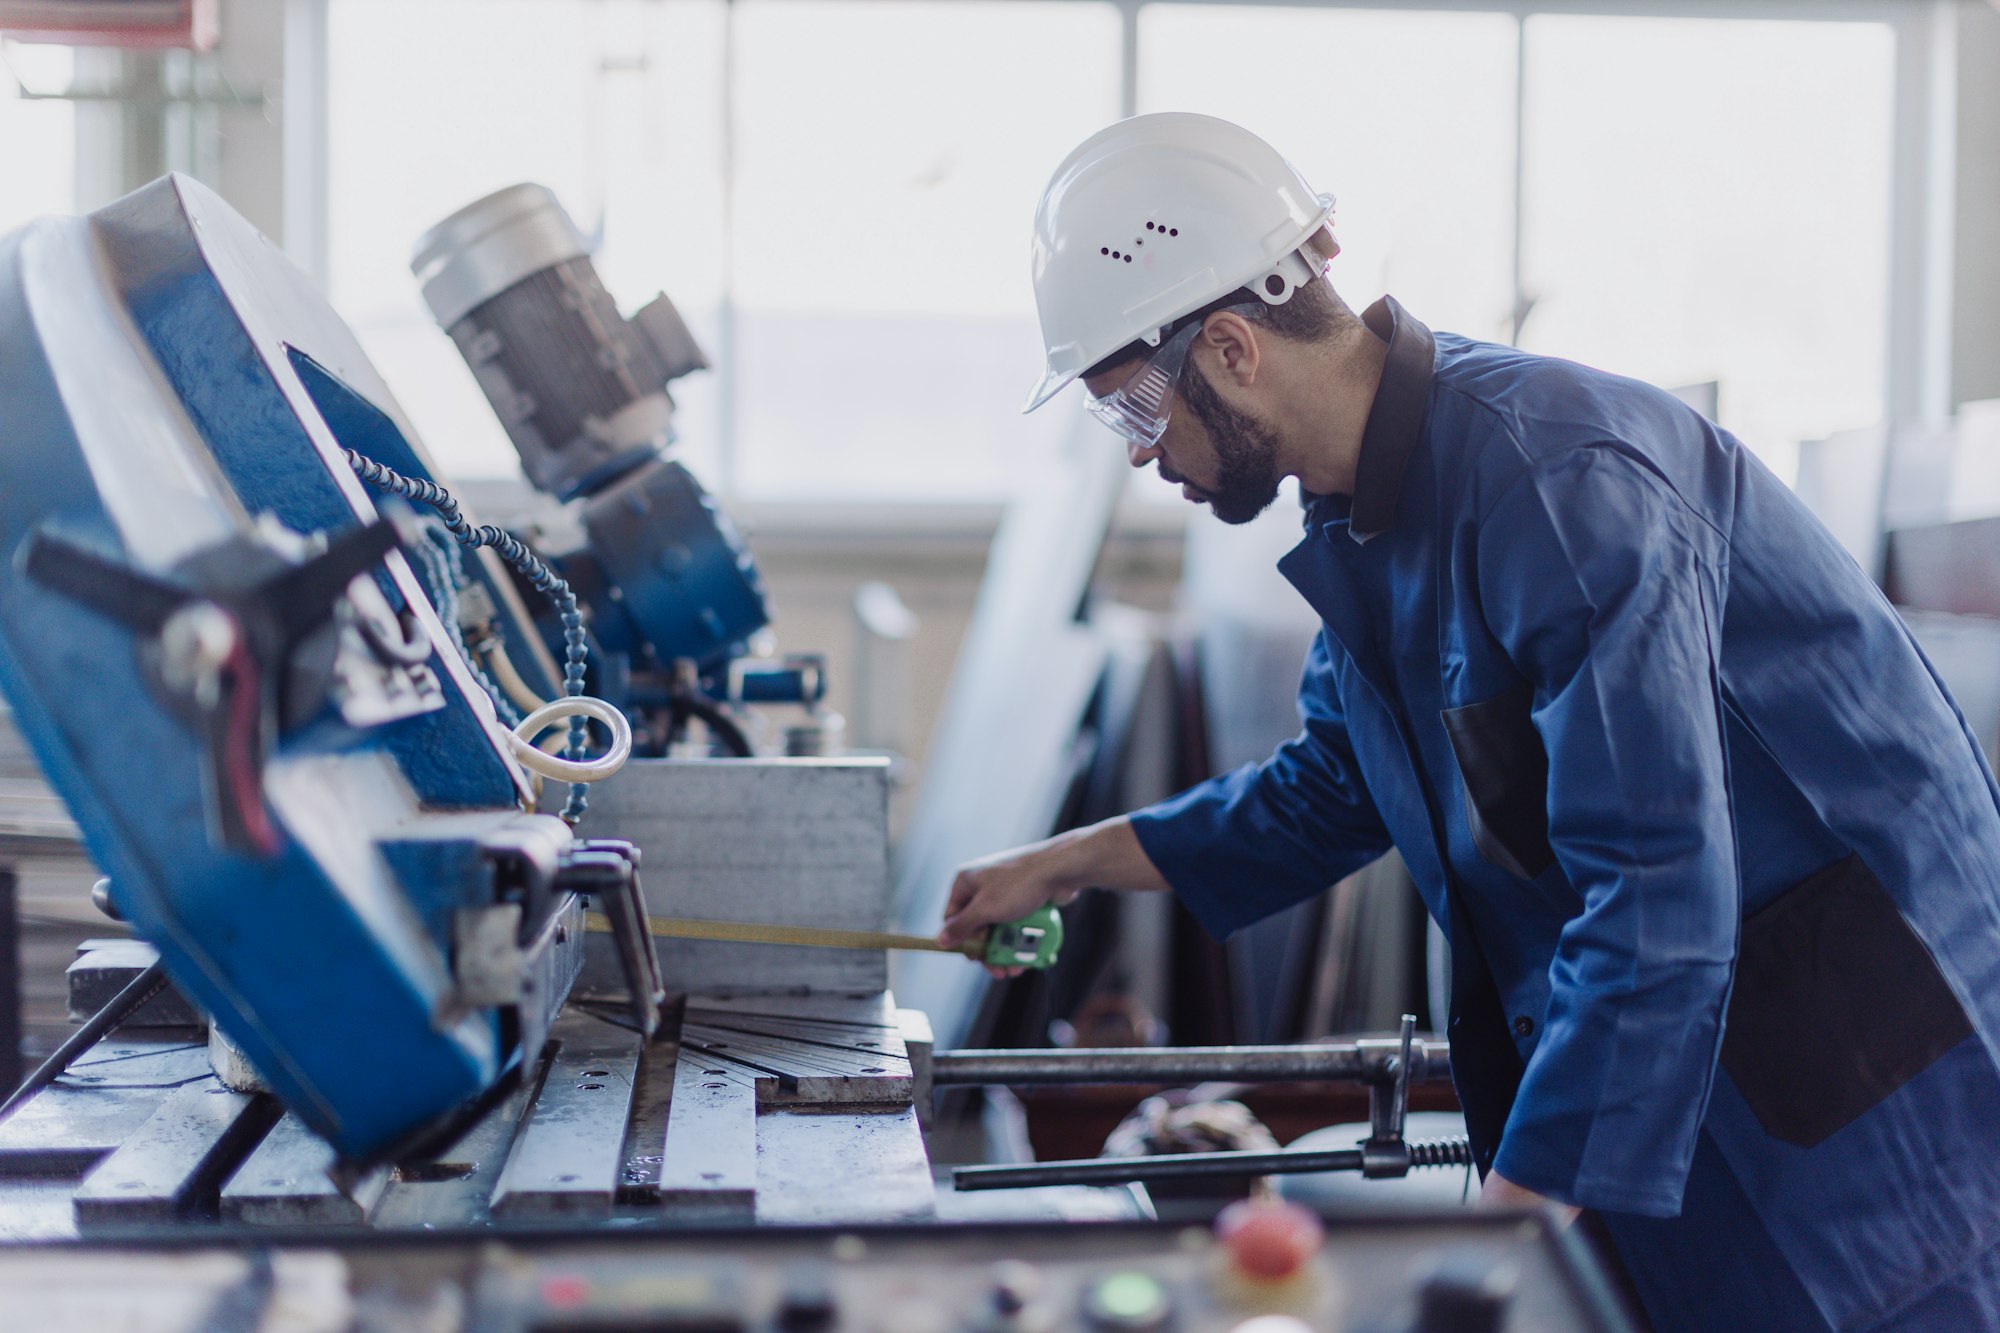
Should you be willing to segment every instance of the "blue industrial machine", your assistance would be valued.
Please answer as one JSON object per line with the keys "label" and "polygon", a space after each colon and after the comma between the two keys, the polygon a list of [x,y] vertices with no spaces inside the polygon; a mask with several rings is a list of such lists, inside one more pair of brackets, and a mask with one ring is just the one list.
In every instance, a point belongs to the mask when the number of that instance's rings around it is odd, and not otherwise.
{"label": "blue industrial machine", "polygon": [[[762,583],[742,537],[686,468],[666,455],[673,438],[670,382],[708,363],[671,301],[662,294],[626,320],[596,273],[586,240],[552,193],[540,185],[518,184],[482,197],[437,224],[418,241],[412,264],[428,306],[461,352],[514,444],[531,484],[572,507],[583,543],[544,553],[576,589],[596,648],[592,691],[628,711],[640,754],[666,753],[692,718],[700,718],[725,750],[748,755],[751,744],[734,721],[748,704],[799,704],[814,712],[826,693],[824,663],[816,654],[762,662],[745,656],[769,621]],[[791,732],[792,749],[818,750],[816,729],[804,726]],[[544,617],[545,634],[553,641],[559,625]]]}
{"label": "blue industrial machine", "polygon": [[[564,700],[510,728],[513,707],[460,634],[458,609],[473,603],[518,684],[542,701],[581,689],[581,616],[569,606],[567,667],[560,678],[507,569],[562,604],[563,585],[506,533],[471,526],[440,494],[422,446],[343,322],[274,246],[200,184],[170,176],[84,218],[42,220],[0,242],[0,668],[0,684],[47,777],[80,825],[117,909],[158,951],[172,983],[207,1012],[282,1101],[348,1158],[382,1157],[441,1127],[536,1052],[581,963],[582,893],[596,896],[636,942],[640,906],[630,846],[579,840],[561,817],[535,813],[537,775],[599,776],[617,761],[547,756],[528,743],[554,720],[588,714],[622,734],[624,719],[591,699]],[[649,948],[625,948],[638,1022],[650,1027],[660,991]],[[442,507],[446,522],[382,499],[382,486]]]}

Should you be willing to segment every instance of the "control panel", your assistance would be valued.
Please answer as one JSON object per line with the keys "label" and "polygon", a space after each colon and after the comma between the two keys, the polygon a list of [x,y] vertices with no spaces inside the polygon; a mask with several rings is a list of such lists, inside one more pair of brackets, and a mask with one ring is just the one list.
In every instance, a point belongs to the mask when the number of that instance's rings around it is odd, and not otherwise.
{"label": "control panel", "polygon": [[131,1330],[205,1330],[218,1310],[261,1327],[257,1311],[303,1315],[300,1328],[476,1330],[480,1333],[555,1333],[559,1330],[702,1330],[719,1333],[1066,1333],[1070,1330],[1272,1333],[1608,1333],[1628,1327],[1584,1244],[1540,1216],[1475,1215],[1324,1221],[1291,1205],[1239,1205],[1212,1230],[1144,1224],[941,1226],[839,1232],[811,1230],[368,1236],[295,1248],[35,1246],[0,1249],[0,1286],[31,1327],[60,1327],[83,1315]]}

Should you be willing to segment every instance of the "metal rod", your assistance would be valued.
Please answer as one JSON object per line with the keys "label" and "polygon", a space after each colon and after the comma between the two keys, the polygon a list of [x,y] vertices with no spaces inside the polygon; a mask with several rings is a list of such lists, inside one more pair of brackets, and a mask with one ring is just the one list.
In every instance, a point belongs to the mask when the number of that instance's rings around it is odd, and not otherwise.
{"label": "metal rod", "polygon": [[[1396,1039],[1363,1039],[1351,1042],[1310,1045],[1060,1050],[965,1050],[934,1053],[931,1075],[935,1086],[1062,1085],[1135,1083],[1381,1081],[1395,1077],[1393,1065],[1402,1047]],[[1407,1077],[1413,1082],[1445,1080],[1450,1074],[1449,1045],[1441,1040],[1414,1040]]]}
{"label": "metal rod", "polygon": [[118,1025],[166,985],[167,980],[162,963],[157,960],[139,974],[66,1040],[0,1106],[1,1121],[63,1073],[77,1056]]}
{"label": "metal rod", "polygon": [[17,875],[11,867],[0,865],[0,1087],[14,1088],[21,1078],[23,1023],[21,983],[21,920],[17,904]]}
{"label": "metal rod", "polygon": [[1363,1157],[1359,1147],[1295,1152],[1218,1152],[1130,1158],[1108,1158],[1014,1165],[962,1167],[954,1169],[954,1187],[960,1191],[1024,1188],[1051,1185],[1099,1185],[1162,1180],[1246,1176],[1331,1171],[1360,1171]]}

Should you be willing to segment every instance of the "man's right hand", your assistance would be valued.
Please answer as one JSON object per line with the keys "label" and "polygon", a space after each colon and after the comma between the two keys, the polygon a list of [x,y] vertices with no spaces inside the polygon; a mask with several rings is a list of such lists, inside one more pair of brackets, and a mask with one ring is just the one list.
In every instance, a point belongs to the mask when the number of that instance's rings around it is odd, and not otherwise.
{"label": "man's right hand", "polygon": [[[1089,828],[1061,834],[1041,842],[980,858],[960,866],[954,878],[937,943],[955,949],[994,924],[1015,921],[1048,904],[1067,905],[1086,887],[1162,890],[1168,886],[1146,856],[1128,822],[1120,816]],[[997,977],[1018,975],[1024,968],[987,968]]]}

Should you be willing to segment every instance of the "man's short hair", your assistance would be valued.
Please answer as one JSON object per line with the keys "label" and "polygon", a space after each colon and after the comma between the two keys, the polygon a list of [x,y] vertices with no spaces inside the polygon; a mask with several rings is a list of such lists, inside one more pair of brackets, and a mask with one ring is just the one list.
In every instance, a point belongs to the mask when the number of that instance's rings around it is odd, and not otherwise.
{"label": "man's short hair", "polygon": [[[1264,306],[1260,297],[1244,286],[1172,322],[1162,336],[1162,342],[1189,324],[1206,319],[1211,313],[1250,302],[1259,306],[1253,321],[1290,341],[1310,343],[1330,340],[1358,318],[1323,277],[1302,285],[1282,305]],[[1151,355],[1157,347],[1142,340],[1134,340],[1085,370],[1080,378],[1089,379],[1118,369]]]}

